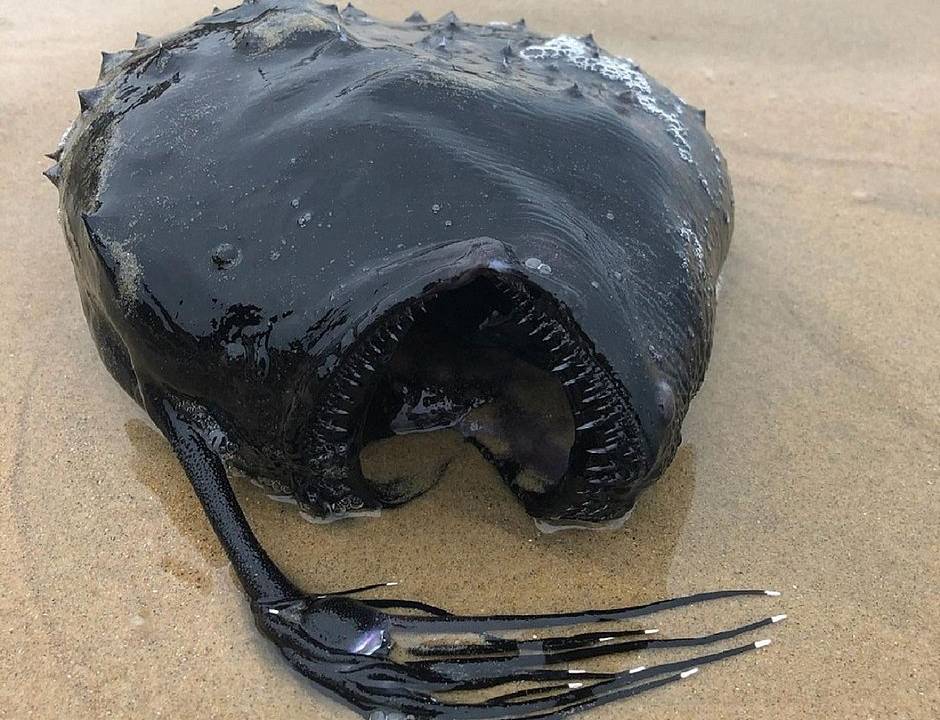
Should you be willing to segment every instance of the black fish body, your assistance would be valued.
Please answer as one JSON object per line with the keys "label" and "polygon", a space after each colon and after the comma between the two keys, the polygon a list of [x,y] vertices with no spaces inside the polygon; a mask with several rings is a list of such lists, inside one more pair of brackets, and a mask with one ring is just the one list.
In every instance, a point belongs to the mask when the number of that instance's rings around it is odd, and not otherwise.
{"label": "black fish body", "polygon": [[[68,136],[59,165],[65,225],[89,322],[108,368],[135,397],[141,385],[158,388],[192,407],[221,441],[233,463],[289,492],[314,514],[340,514],[382,505],[357,471],[355,427],[339,434],[327,390],[354,344],[385,314],[481,271],[516,280],[557,304],[596,361],[605,394],[616,395],[603,430],[579,430],[568,475],[544,497],[521,496],[531,513],[547,519],[601,521],[624,515],[637,494],[672,461],[687,405],[703,378],[712,334],[716,280],[731,236],[731,195],[723,162],[697,111],[626,61],[602,54],[590,38],[548,40],[519,25],[472,26],[450,21],[385,25],[355,13],[291,2],[257,2],[216,14],[163,41],[144,40],[120,62],[106,61],[99,87],[82,94],[85,109]],[[618,441],[600,483],[585,483],[588,449],[606,447]],[[557,352],[542,363],[557,367],[568,353]]]}
{"label": "black fish body", "polygon": [[[396,350],[410,331],[443,323],[468,349],[501,347],[558,379],[577,426],[564,475],[535,489],[505,477],[531,514],[553,522],[602,522],[622,517],[673,458],[689,402],[703,380],[712,338],[716,281],[731,238],[733,201],[724,161],[705,127],[703,115],[626,60],[607,56],[590,37],[547,39],[517,24],[468,25],[449,15],[433,23],[415,15],[399,25],[379,22],[359,11],[290,0],[260,0],[206,17],[183,31],[104,58],[98,87],[81,93],[82,111],[47,172],[60,189],[62,218],[86,317],[104,363],[128,393],[143,405],[175,446],[237,568],[268,562],[261,549],[226,534],[241,515],[207,483],[227,487],[221,463],[247,471],[318,516],[344,516],[408,500],[375,486],[363,475],[357,458],[365,438],[386,420],[376,396]],[[294,591],[273,569],[253,590]]]}

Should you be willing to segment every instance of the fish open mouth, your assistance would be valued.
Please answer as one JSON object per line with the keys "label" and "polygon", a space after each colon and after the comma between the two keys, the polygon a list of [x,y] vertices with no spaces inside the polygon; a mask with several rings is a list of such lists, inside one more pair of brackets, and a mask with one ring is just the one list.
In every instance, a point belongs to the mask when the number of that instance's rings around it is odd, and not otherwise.
{"label": "fish open mouth", "polygon": [[370,506],[399,504],[431,487],[444,469],[425,457],[426,433],[440,431],[473,443],[496,468],[532,516],[556,524],[602,523],[622,517],[630,511],[647,467],[645,447],[626,390],[562,304],[524,275],[479,266],[430,287],[421,295],[396,305],[373,323],[348,349],[324,390],[311,436],[324,477],[355,491],[333,501],[328,511],[336,515]]}

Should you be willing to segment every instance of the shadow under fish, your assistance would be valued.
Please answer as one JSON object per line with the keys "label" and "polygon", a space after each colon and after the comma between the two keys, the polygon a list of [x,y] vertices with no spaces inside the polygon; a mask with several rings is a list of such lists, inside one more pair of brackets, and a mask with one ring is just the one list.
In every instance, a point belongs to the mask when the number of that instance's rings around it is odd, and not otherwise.
{"label": "shadow under fish", "polygon": [[[654,638],[647,628],[621,626],[664,610],[723,598],[769,594],[762,590],[717,591],[627,608],[521,616],[461,616],[416,600],[352,597],[389,584],[314,595],[302,592],[278,569],[256,539],[231,489],[228,471],[245,472],[313,517],[331,521],[406,502],[432,485],[440,472],[387,477],[369,450],[421,433],[449,428],[476,445],[543,528],[619,523],[675,456],[683,417],[704,376],[712,338],[716,281],[731,238],[733,203],[724,161],[705,128],[704,116],[626,60],[606,55],[590,37],[547,39],[518,24],[467,25],[451,13],[432,23],[416,13],[401,24],[381,23],[358,10],[291,0],[257,0],[207,17],[161,40],[139,35],[135,49],[104,55],[98,87],[79,93],[82,113],[65,136],[46,175],[60,188],[61,215],[87,321],[106,367],[171,442],[251,602],[257,624],[295,669],[371,717],[540,718],[572,712],[690,677],[697,667],[763,646],[768,640],[734,645],[701,656],[620,672],[592,672],[570,664],[646,648],[699,647],[735,638],[782,619],[780,615],[700,637]],[[453,699],[463,691],[488,691],[485,698]],[[598,631],[583,625],[621,623]]]}

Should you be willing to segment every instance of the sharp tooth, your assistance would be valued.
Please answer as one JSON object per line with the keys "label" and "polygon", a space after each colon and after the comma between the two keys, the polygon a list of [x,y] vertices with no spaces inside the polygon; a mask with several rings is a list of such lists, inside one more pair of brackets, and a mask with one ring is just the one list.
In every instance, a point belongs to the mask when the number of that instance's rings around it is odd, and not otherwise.
{"label": "sharp tooth", "polygon": [[558,372],[567,369],[571,364],[567,362],[564,362],[552,368],[552,372]]}

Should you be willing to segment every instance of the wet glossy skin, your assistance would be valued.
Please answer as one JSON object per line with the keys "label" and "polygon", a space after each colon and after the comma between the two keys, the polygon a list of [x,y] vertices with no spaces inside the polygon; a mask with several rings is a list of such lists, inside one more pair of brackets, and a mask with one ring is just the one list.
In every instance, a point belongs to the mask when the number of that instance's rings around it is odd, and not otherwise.
{"label": "wet glossy skin", "polygon": [[[177,36],[145,43],[134,55],[106,73],[70,137],[61,165],[65,219],[89,319],[110,368],[132,394],[143,384],[202,405],[224,432],[230,461],[288,488],[312,514],[334,515],[379,504],[353,472],[324,468],[308,434],[323,406],[323,387],[357,335],[385,312],[465,273],[492,266],[563,304],[627,395],[628,450],[637,459],[608,496],[589,486],[576,500],[574,487],[543,507],[528,501],[529,512],[548,518],[602,521],[621,516],[672,458],[689,399],[702,380],[711,337],[715,281],[729,241],[731,199],[721,160],[697,112],[626,63],[600,69],[627,74],[628,84],[576,66],[594,58],[565,58],[523,28],[410,23],[398,26],[341,18],[327,9],[276,11],[263,2],[216,14]],[[576,52],[595,53],[590,40],[574,44]],[[344,476],[341,482],[319,482],[322,475]],[[603,439],[584,439],[585,447],[604,446]]]}
{"label": "wet glossy skin", "polygon": [[[249,529],[227,482],[225,462],[262,478],[316,515],[339,517],[406,500],[383,498],[361,474],[357,460],[369,399],[397,344],[436,302],[451,302],[463,287],[483,287],[468,311],[468,349],[502,344],[560,380],[577,424],[567,474],[542,493],[512,486],[531,514],[553,522],[602,522],[621,517],[673,458],[689,401],[703,379],[711,341],[717,277],[730,240],[732,200],[723,161],[704,126],[704,116],[627,62],[604,56],[590,38],[548,40],[517,26],[466,26],[450,15],[433,24],[415,16],[399,26],[376,22],[356,11],[292,2],[257,2],[215,14],[166,39],[139,38],[139,49],[105,59],[100,86],[82,94],[83,114],[65,139],[50,175],[60,187],[64,224],[88,321],[106,366],[170,439],[253,603],[259,625],[298,670],[365,710],[388,708],[429,716],[500,717],[580,708],[637,691],[643,678],[597,677],[596,687],[567,688],[552,701],[509,697],[489,706],[442,705],[432,693],[520,680],[558,681],[545,647],[532,654],[514,640],[484,640],[459,660],[402,665],[389,659],[395,633],[425,631],[431,618],[447,618],[435,631],[557,626],[631,617],[640,611],[501,621],[459,618],[419,603],[306,598],[271,563]],[[593,654],[608,652],[594,635],[570,641]],[[418,611],[418,619],[381,612],[399,605]],[[693,663],[651,674],[675,680]],[[479,322],[493,311],[494,327]]]}

